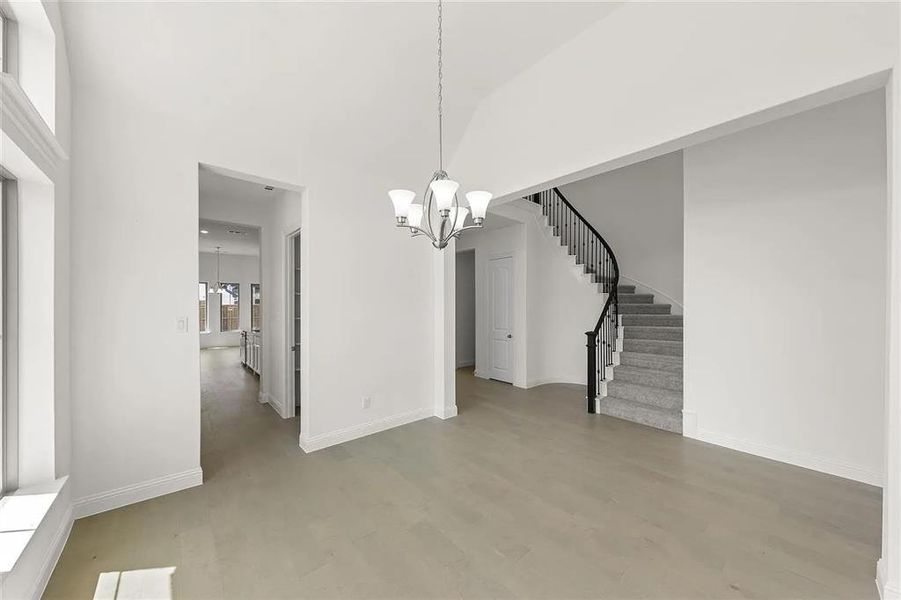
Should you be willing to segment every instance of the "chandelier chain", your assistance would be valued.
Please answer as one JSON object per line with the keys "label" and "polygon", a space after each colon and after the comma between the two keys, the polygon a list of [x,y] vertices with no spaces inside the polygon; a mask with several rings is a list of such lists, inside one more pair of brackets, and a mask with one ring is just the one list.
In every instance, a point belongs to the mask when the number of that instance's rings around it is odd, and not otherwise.
{"label": "chandelier chain", "polygon": [[439,144],[439,170],[443,172],[443,114],[442,105],[443,101],[442,92],[443,92],[442,85],[442,20],[443,16],[442,12],[442,0],[438,0],[438,9],[437,21],[438,25],[437,32],[437,56],[438,78],[438,122]]}

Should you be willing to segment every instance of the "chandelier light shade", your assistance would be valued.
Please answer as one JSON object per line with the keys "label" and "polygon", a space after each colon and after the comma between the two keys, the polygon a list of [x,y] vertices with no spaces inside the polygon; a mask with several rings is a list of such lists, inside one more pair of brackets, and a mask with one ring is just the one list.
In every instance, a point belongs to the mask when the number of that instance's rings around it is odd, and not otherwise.
{"label": "chandelier light shade", "polygon": [[459,232],[463,228],[469,209],[462,207],[451,207],[449,210],[448,220],[452,225],[452,232],[455,233]]}
{"label": "chandelier light shade", "polygon": [[457,190],[459,187],[459,183],[449,179],[436,179],[431,182],[429,187],[434,196],[436,206],[439,212],[449,210],[454,203]]}
{"label": "chandelier light shade", "polygon": [[410,207],[415,197],[415,192],[408,190],[397,189],[389,191],[389,196],[394,205],[395,212],[395,216],[399,221],[408,217]]}
{"label": "chandelier light shade", "polygon": [[[421,205],[414,202],[416,196],[413,191],[402,189],[394,189],[387,192],[394,206],[396,226],[409,228],[412,237],[425,236],[436,249],[443,249],[464,230],[482,227],[492,194],[485,191],[471,191],[465,195],[469,205],[468,209],[459,205],[458,197],[459,183],[449,178],[443,167],[442,56],[442,0],[438,0],[437,26],[438,132],[438,169],[433,175],[426,188]],[[466,219],[471,212],[473,225],[466,225]]]}
{"label": "chandelier light shade", "polygon": [[474,224],[480,225],[483,221],[486,215],[488,205],[493,196],[490,192],[482,191],[471,191],[466,194],[466,198],[468,202]]}
{"label": "chandelier light shade", "polygon": [[408,222],[411,228],[417,228],[421,226],[423,215],[423,206],[420,204],[413,204],[409,207]]}

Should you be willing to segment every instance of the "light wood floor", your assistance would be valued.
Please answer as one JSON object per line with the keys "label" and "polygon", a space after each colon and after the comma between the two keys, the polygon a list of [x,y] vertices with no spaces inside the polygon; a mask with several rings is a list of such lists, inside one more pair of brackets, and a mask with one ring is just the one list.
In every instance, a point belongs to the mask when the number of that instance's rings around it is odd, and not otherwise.
{"label": "light wood floor", "polygon": [[297,448],[297,422],[283,419],[256,401],[257,382],[239,368],[234,351],[211,350],[203,353],[203,486],[77,521],[47,591],[45,598],[92,598],[100,574],[153,568],[176,567],[171,583],[174,598],[598,598],[875,598],[874,567],[879,551],[881,512],[879,489],[712,446],[607,417],[584,414],[581,388],[553,384],[527,391],[458,374],[459,417],[446,421],[430,419],[308,455]]}

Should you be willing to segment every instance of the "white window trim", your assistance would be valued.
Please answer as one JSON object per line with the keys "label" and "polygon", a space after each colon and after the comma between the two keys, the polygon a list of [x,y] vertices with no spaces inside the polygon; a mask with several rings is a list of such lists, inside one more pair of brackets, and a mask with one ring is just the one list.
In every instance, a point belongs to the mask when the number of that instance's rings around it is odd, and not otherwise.
{"label": "white window trim", "polygon": [[0,459],[2,463],[0,483],[0,497],[18,488],[18,293],[18,231],[17,225],[18,205],[17,187],[14,180],[2,172],[0,166],[0,176],[6,175],[0,183],[3,187],[2,226],[2,262],[1,266],[3,283],[2,297],[2,334],[3,338],[2,367],[2,415],[0,415],[0,439],[2,443],[0,450]]}
{"label": "white window trim", "polygon": [[211,310],[210,312],[209,289],[209,281],[199,281],[200,284],[205,284],[207,294],[206,305],[206,329],[199,330],[199,334],[203,335],[211,333],[210,324],[210,318]]}
{"label": "white window trim", "polygon": [[49,178],[54,179],[62,164],[68,160],[68,155],[38,111],[31,102],[27,95],[12,75],[8,73],[0,73],[0,95],[4,99],[0,106],[0,116],[3,131],[21,147],[34,147],[40,155],[36,164]]}
{"label": "white window trim", "polygon": [[17,22],[13,17],[10,10],[5,7],[6,2],[0,1],[0,16],[2,16],[3,29],[2,34],[3,47],[2,50],[2,64],[0,64],[0,72],[7,73],[17,80],[18,76],[18,26]]}

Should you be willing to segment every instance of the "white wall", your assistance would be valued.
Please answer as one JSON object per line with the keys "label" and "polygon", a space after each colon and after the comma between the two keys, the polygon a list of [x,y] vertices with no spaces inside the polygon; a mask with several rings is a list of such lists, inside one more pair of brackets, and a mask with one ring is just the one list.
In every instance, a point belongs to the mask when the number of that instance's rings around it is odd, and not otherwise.
{"label": "white wall", "polygon": [[[260,284],[260,257],[222,254],[220,269],[222,283],[239,283],[239,315],[240,329],[249,331],[251,327],[251,284]],[[208,295],[208,332],[200,332],[200,342],[201,348],[220,346],[238,346],[240,342],[240,331],[220,332],[220,308],[218,295]],[[215,254],[200,252],[199,257],[199,281],[206,281],[210,287],[215,283],[217,276],[217,258]],[[261,299],[263,311],[273,302],[263,295]]]}
{"label": "white wall", "polygon": [[658,295],[657,302],[677,303],[674,312],[680,312],[683,295],[683,171],[681,151],[668,154],[562,186],[560,190],[573,205],[611,245],[619,265],[621,278],[625,278]]}
{"label": "white wall", "polygon": [[[305,356],[308,363],[302,434],[312,448],[433,414],[434,368],[433,355],[432,248],[394,229],[390,201],[373,200],[402,181],[416,181],[422,172],[415,161],[379,168],[377,175],[363,167],[348,166],[343,155],[320,145],[300,159],[296,132],[284,126],[284,112],[264,111],[254,115],[253,127],[236,130],[230,124],[243,122],[239,113],[221,123],[205,123],[147,109],[140,104],[122,102],[111,88],[76,85],[74,151],[80,162],[73,179],[73,315],[73,391],[79,414],[75,424],[77,486],[75,498],[88,498],[175,475],[196,473],[199,466],[200,424],[199,351],[196,329],[187,335],[176,331],[176,318],[195,314],[198,246],[198,163],[227,166],[233,170],[306,186],[303,239],[309,318]],[[148,281],[173,292],[150,301],[141,297]],[[264,363],[282,371],[267,379],[284,381],[284,365],[270,359]],[[159,244],[160,215],[165,215],[166,241]],[[363,395],[373,398],[369,410],[360,406]],[[147,178],[145,165],[154,164],[156,176]],[[149,372],[166,372],[166,377],[148,377]],[[268,323],[273,335],[280,326]],[[148,317],[136,322],[134,313]]]}
{"label": "white wall", "polygon": [[628,2],[506,83],[480,104],[448,169],[459,180],[504,195],[544,187],[547,182],[567,183],[610,168],[613,162],[707,129],[892,67],[896,57],[898,7],[896,3]]}
{"label": "white wall", "polygon": [[464,233],[456,249],[475,249],[476,313],[476,375],[488,377],[489,360],[487,263],[493,255],[511,254],[515,257],[513,310],[514,360],[514,385],[525,388],[552,382],[585,383],[585,332],[594,327],[606,298],[574,262],[545,224],[538,207],[525,202],[515,202],[497,208],[498,213],[522,224],[496,229]]}
{"label": "white wall", "polygon": [[[889,245],[887,270],[888,298],[886,314],[887,322],[885,339],[887,351],[886,406],[884,423],[885,439],[885,479],[883,488],[882,553],[877,565],[877,585],[883,600],[901,600],[901,174],[899,164],[901,153],[901,57],[901,44],[896,51],[896,66],[886,88],[888,149],[887,163],[889,179],[888,212],[886,227]],[[901,35],[901,11],[896,18],[896,25]]]}
{"label": "white wall", "polygon": [[755,128],[685,150],[685,394],[686,434],[711,442],[875,484],[882,482],[885,355],[886,231],[885,117],[883,92],[878,91]]}
{"label": "white wall", "polygon": [[456,281],[455,296],[456,318],[455,322],[456,334],[456,368],[475,366],[476,358],[476,317],[475,252],[456,252]]}
{"label": "white wall", "polygon": [[585,384],[586,380],[586,331],[593,329],[599,317],[606,298],[583,272],[583,267],[575,265],[575,261],[545,223],[538,207],[519,201],[519,205],[528,207],[529,218],[525,219],[528,263],[527,286],[528,359],[527,387],[556,382]]}

